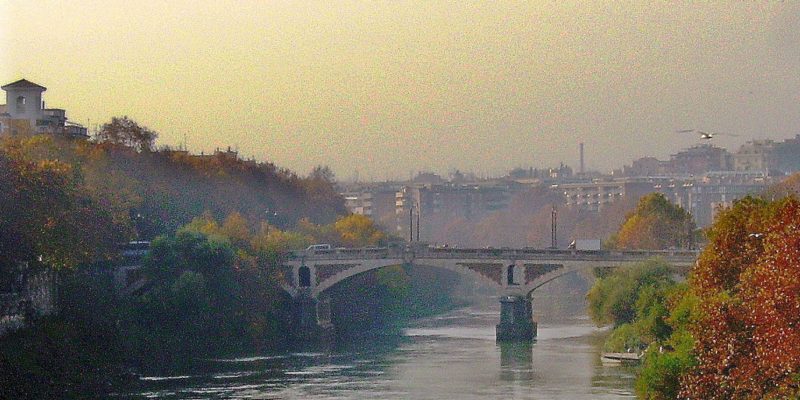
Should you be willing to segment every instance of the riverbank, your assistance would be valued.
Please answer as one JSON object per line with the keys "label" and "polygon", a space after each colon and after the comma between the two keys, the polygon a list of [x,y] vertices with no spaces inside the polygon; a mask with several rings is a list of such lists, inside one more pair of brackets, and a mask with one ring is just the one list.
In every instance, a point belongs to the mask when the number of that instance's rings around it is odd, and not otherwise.
{"label": "riverbank", "polygon": [[97,338],[88,337],[81,329],[70,322],[62,319],[52,317],[35,321],[33,325],[4,336],[0,342],[0,399],[88,398],[93,394],[108,392],[111,388],[135,383],[135,376],[124,366],[123,353],[118,349],[112,347],[114,342],[107,342],[105,346],[96,346]]}

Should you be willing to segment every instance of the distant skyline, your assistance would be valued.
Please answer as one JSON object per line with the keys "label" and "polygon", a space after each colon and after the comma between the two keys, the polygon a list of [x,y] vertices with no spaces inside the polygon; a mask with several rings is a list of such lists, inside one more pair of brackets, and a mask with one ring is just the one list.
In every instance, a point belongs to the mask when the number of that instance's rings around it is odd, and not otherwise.
{"label": "distant skyline", "polygon": [[739,137],[715,137],[710,143],[733,150],[752,138],[781,140],[800,134],[800,2],[685,3],[593,2],[588,4],[557,2],[272,2],[250,1],[10,1],[0,3],[0,79],[3,84],[24,78],[47,87],[47,105],[66,109],[71,120],[91,126],[124,114],[160,133],[158,144],[178,146],[186,139],[189,150],[196,153],[233,146],[244,156],[272,162],[306,175],[317,164],[329,165],[340,179],[351,179],[356,170],[361,179],[407,178],[410,171],[443,173],[456,169],[494,176],[516,167],[578,166],[578,142],[586,143],[586,168],[607,171],[648,155],[661,159],[701,141],[694,136],[674,132],[691,128],[732,133]]}

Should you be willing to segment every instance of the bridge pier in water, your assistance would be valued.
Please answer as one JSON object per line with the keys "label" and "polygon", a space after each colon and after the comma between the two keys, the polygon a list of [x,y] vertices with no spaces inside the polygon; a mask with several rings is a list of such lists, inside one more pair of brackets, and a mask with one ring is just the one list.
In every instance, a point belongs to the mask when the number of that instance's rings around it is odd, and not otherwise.
{"label": "bridge pier in water", "polygon": [[508,295],[500,298],[501,308],[500,322],[496,327],[496,340],[499,342],[531,342],[537,337],[537,325],[532,319],[532,301],[525,296],[517,295]]}
{"label": "bridge pier in water", "polygon": [[301,294],[293,299],[293,307],[292,311],[293,325],[293,338],[296,346],[303,348],[318,346],[326,346],[332,344],[334,339],[334,327],[331,321],[331,308],[329,299],[318,299],[306,294]]}

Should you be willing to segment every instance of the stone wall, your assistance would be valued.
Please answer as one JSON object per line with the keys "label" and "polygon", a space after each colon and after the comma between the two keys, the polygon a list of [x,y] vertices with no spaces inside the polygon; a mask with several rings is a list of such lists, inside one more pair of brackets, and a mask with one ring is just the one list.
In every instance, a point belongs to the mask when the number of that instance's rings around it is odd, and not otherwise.
{"label": "stone wall", "polygon": [[24,310],[23,297],[18,295],[17,293],[4,293],[0,295],[0,337],[8,332],[14,331],[24,326]]}
{"label": "stone wall", "polygon": [[57,276],[55,272],[48,270],[32,272],[25,269],[20,272],[19,286],[12,291],[0,293],[0,336],[24,327],[29,319],[56,313],[56,292]]}

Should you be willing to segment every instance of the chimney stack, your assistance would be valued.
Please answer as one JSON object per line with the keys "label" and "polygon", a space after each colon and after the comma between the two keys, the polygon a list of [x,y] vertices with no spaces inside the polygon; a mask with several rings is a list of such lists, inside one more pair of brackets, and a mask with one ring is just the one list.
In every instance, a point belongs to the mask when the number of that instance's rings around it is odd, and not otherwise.
{"label": "chimney stack", "polygon": [[580,158],[580,165],[579,172],[582,176],[585,172],[584,165],[584,143],[580,142],[579,146]]}

